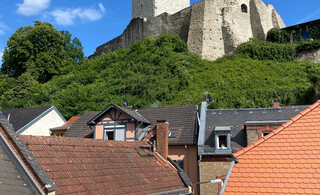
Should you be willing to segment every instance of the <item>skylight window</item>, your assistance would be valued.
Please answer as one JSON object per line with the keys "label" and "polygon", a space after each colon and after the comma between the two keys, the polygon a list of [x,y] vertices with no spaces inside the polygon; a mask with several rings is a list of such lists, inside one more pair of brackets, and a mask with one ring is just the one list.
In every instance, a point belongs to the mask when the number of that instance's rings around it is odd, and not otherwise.
{"label": "skylight window", "polygon": [[168,137],[170,138],[174,138],[176,135],[178,130],[170,130],[169,133]]}

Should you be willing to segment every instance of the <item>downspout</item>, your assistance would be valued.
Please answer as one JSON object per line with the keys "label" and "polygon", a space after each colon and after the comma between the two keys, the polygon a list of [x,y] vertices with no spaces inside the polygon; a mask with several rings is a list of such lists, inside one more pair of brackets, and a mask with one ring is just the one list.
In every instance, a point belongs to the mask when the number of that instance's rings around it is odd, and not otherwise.
{"label": "downspout", "polygon": [[226,188],[228,181],[233,169],[234,165],[239,162],[239,159],[238,159],[234,157],[233,156],[231,164],[228,170],[226,177],[224,181],[224,183],[220,192],[219,195],[223,195],[224,192]]}

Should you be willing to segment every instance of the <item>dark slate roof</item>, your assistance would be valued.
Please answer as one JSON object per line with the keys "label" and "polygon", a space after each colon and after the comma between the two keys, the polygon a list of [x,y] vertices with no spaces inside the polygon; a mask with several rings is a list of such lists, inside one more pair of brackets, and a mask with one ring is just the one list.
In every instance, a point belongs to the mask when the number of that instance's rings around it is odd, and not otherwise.
{"label": "dark slate roof", "polygon": [[150,124],[150,122],[145,118],[138,113],[137,110],[134,110],[125,108],[111,104],[110,106],[101,112],[97,115],[91,120],[87,123],[90,125],[95,125],[97,120],[101,118],[100,117],[104,116],[109,110],[113,108],[118,110],[123,113],[124,113],[129,117],[143,123]]}
{"label": "dark slate roof", "polygon": [[[138,121],[143,122],[149,125],[151,130],[156,124],[156,120],[168,120],[170,129],[175,130],[179,130],[174,138],[169,138],[169,145],[192,145],[196,144],[196,127],[197,109],[197,105],[190,105],[188,106],[164,107],[151,108],[139,109],[136,110],[124,108],[117,106],[116,107],[123,111],[131,116],[138,119]],[[94,111],[85,112],[71,128],[63,135],[66,137],[84,137],[89,138],[93,137],[93,131],[87,123],[94,123],[94,120],[99,118],[102,112]]]}
{"label": "dark slate roof", "polygon": [[92,138],[93,136],[93,130],[87,123],[101,112],[98,111],[87,111],[71,126],[63,136],[68,137],[88,138]]}
{"label": "dark slate roof", "polygon": [[0,110],[5,116],[8,119],[9,116],[9,122],[13,125],[14,129],[16,132],[25,126],[33,120],[37,118],[39,116],[46,111],[51,108],[50,106],[48,107],[41,107],[27,108],[7,109]]}
{"label": "dark slate roof", "polygon": [[214,128],[217,126],[231,126],[231,144],[234,153],[236,148],[241,148],[247,146],[247,137],[246,132],[244,128],[245,123],[249,121],[261,122],[280,121],[285,121],[290,119],[309,106],[289,106],[278,108],[263,108],[241,109],[208,109],[206,113],[206,127],[205,134],[204,153],[210,153],[214,152],[215,139]]}
{"label": "dark slate roof", "polygon": [[174,138],[169,138],[169,145],[191,145],[196,144],[196,131],[197,105],[189,105],[187,106],[165,107],[138,109],[138,112],[148,120],[151,124],[151,130],[156,124],[157,120],[165,120],[169,122],[169,126],[170,130],[179,130]]}
{"label": "dark slate roof", "polygon": [[2,145],[0,143],[0,190],[1,194],[32,194],[32,190],[28,187],[22,176],[19,172],[16,167],[13,163],[9,158]]}
{"label": "dark slate roof", "polygon": [[[38,182],[33,181],[32,183],[30,177],[26,176],[27,177],[25,181],[28,182],[30,188],[32,186],[33,189],[36,189],[39,181],[49,192],[55,191],[56,187],[54,183],[39,164],[38,162],[29,149],[14,130],[12,124],[11,125],[7,119],[0,118],[0,125],[1,131],[2,131],[8,136],[5,138],[7,142],[11,142],[11,144],[10,145],[15,147],[20,153],[17,154],[18,158],[20,158],[25,164],[23,164],[33,170],[36,175],[36,176],[33,177],[39,178]],[[30,172],[24,169],[20,169],[21,171],[25,171],[23,175],[28,175],[26,172]]]}
{"label": "dark slate roof", "polygon": [[177,190],[177,194],[186,194],[188,190],[185,184],[179,176],[177,171],[168,165],[162,163],[150,150],[140,148],[148,143],[144,142],[131,142],[107,140],[98,140],[75,138],[29,136],[21,135],[22,140],[29,146],[29,148],[39,161],[42,166],[53,180],[57,186],[56,194],[135,194],[139,195],[160,193],[167,194],[175,194],[173,193],[163,193]]}

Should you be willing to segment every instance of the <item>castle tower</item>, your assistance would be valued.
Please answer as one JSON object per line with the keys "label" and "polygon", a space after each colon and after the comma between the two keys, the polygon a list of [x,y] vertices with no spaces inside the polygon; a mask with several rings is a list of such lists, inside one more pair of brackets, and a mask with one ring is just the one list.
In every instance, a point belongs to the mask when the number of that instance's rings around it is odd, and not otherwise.
{"label": "castle tower", "polygon": [[163,13],[166,12],[170,14],[173,14],[181,10],[190,6],[190,0],[132,0],[132,18],[143,17],[149,19],[150,19]]}

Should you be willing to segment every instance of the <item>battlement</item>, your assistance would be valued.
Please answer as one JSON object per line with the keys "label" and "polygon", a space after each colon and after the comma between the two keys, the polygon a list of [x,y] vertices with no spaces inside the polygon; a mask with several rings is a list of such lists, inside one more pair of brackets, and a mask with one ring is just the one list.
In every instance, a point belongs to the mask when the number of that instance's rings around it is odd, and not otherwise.
{"label": "battlement", "polygon": [[166,12],[166,13],[173,14],[181,10],[190,6],[190,0],[132,0],[132,19],[139,17],[143,17],[149,19],[150,19],[159,15]]}

